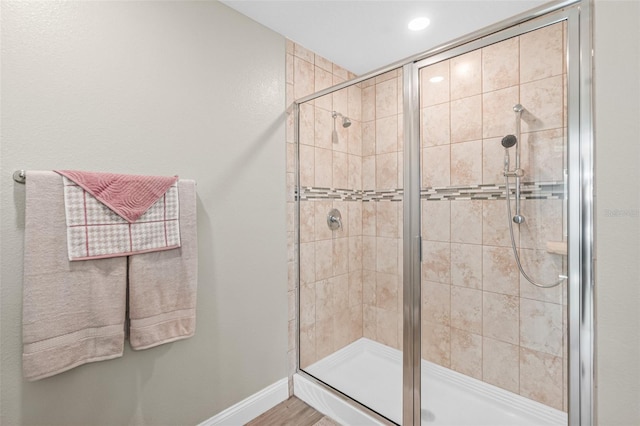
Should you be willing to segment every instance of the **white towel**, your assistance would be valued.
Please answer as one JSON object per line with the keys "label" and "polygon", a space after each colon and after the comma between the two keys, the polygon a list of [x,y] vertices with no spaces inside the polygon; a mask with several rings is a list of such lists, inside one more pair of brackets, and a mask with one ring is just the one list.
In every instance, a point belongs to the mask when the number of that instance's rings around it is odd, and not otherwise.
{"label": "white towel", "polygon": [[177,249],[134,255],[129,258],[129,292],[130,344],[133,349],[139,350],[190,337],[195,333],[197,274],[197,237],[196,214],[196,191],[195,182],[191,180],[179,180],[180,230],[182,247]]}
{"label": "white towel", "polygon": [[58,174],[51,172],[30,172],[26,180],[26,201],[23,312],[23,369],[26,380],[38,380],[86,363],[120,357],[123,351],[126,298],[126,257],[117,258],[70,262],[67,257],[65,212],[62,180]]}

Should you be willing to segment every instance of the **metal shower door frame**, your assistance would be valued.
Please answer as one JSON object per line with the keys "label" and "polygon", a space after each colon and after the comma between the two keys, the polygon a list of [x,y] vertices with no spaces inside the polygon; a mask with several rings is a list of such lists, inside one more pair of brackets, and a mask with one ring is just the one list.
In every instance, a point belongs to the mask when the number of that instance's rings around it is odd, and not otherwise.
{"label": "metal shower door frame", "polygon": [[569,368],[568,377],[569,426],[589,426],[595,424],[594,401],[595,367],[593,232],[593,152],[592,75],[591,2],[574,0],[555,3],[496,24],[480,32],[437,48],[418,57],[403,66],[404,90],[404,246],[403,409],[403,425],[421,425],[421,339],[420,302],[421,283],[420,266],[421,260],[420,155],[419,70],[424,67],[558,22],[567,21],[567,164],[569,173],[566,191],[570,194],[568,202],[568,339]]}
{"label": "metal shower door frame", "polygon": [[[557,22],[568,21],[567,67],[568,113],[567,133],[569,178],[568,228],[569,322],[569,426],[590,426],[595,424],[594,408],[595,360],[593,232],[593,161],[594,155],[592,97],[592,0],[557,0],[435,48],[294,101],[296,161],[296,194],[300,195],[299,168],[299,108],[301,104],[399,68],[403,69],[404,124],[403,277],[403,425],[419,426],[421,422],[421,371],[420,272],[421,262],[420,209],[420,130],[418,68]],[[300,369],[299,320],[299,291],[300,263],[298,249],[297,256],[296,281],[298,288],[296,296],[296,368],[297,372],[348,404],[357,407],[384,424],[389,424],[388,420]],[[296,196],[296,243],[299,247],[300,197]]]}

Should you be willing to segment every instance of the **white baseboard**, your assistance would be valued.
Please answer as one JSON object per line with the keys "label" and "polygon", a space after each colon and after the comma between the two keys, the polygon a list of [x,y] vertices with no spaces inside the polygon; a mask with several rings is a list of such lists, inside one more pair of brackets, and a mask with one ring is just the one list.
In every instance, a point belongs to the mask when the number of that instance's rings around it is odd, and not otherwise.
{"label": "white baseboard", "polygon": [[321,413],[330,417],[341,424],[348,425],[383,425],[381,423],[338,397],[326,391],[321,387],[299,374],[294,374],[294,395]]}
{"label": "white baseboard", "polygon": [[239,426],[243,425],[267,411],[282,402],[288,399],[288,378],[284,378],[265,388],[199,424],[198,426]]}

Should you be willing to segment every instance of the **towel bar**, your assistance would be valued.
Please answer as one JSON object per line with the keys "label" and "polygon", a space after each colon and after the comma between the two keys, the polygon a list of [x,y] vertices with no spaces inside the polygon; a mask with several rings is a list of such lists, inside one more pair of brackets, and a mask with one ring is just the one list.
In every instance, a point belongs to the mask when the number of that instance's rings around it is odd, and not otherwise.
{"label": "towel bar", "polygon": [[26,180],[26,174],[25,170],[18,170],[13,173],[13,178],[15,182],[19,183],[24,184]]}

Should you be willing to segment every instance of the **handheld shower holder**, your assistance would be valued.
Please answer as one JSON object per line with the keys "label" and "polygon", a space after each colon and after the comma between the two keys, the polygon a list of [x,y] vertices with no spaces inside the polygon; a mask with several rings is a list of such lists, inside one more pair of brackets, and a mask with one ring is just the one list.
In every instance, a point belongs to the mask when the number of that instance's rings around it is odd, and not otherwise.
{"label": "handheld shower holder", "polygon": [[503,172],[503,176],[508,177],[513,177],[520,178],[524,176],[524,170],[519,168],[512,171],[506,170]]}

